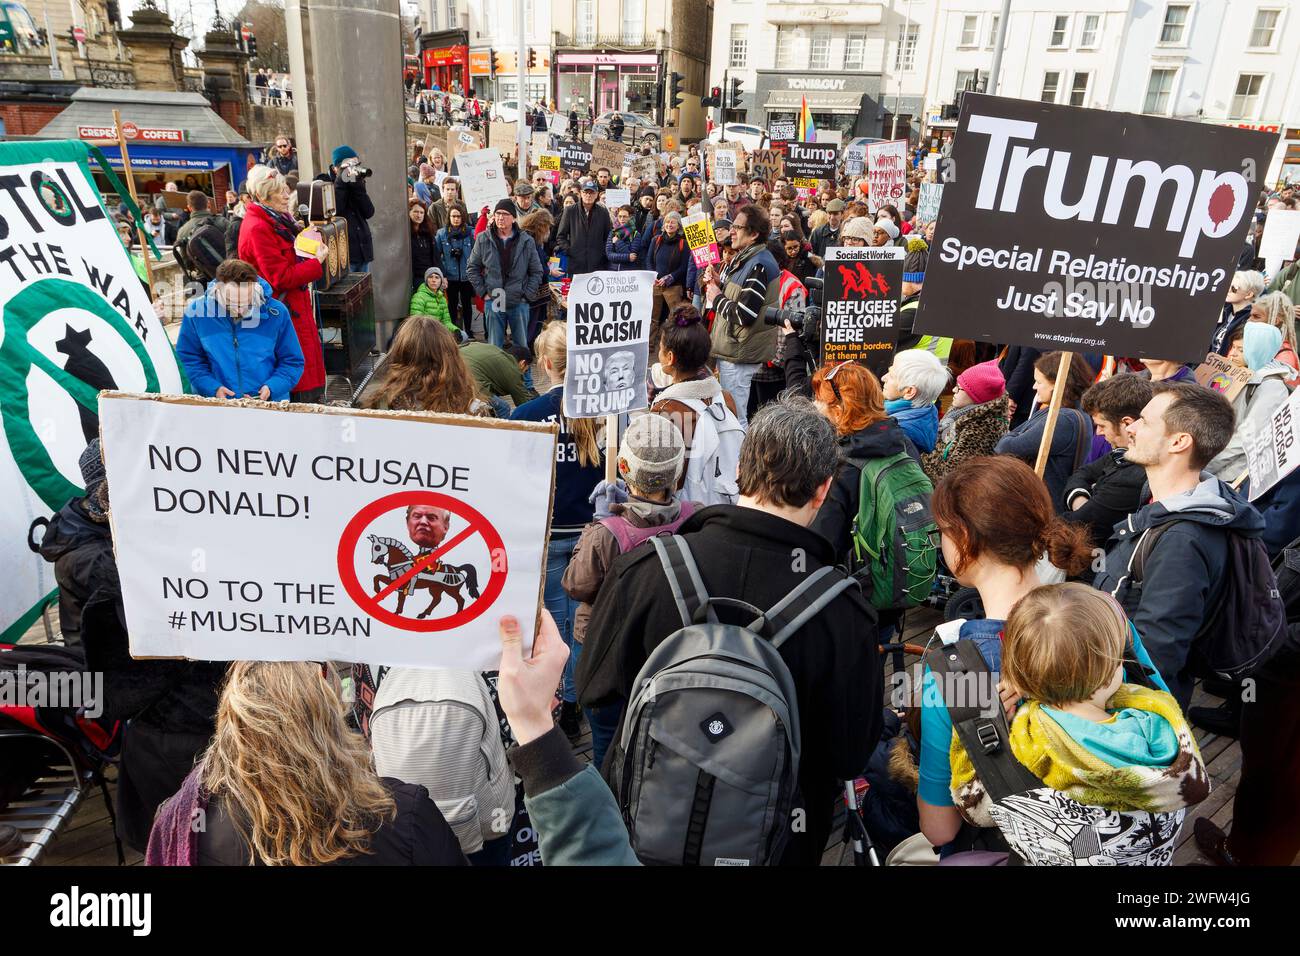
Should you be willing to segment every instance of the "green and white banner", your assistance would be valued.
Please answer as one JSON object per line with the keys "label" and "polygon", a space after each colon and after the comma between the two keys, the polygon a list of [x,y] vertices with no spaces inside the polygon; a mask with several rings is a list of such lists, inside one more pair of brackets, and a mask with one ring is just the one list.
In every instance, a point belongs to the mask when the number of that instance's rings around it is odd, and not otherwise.
{"label": "green and white banner", "polygon": [[[52,567],[36,551],[47,519],[82,490],[78,458],[99,431],[97,393],[102,389],[181,393],[183,380],[173,349],[100,197],[90,171],[91,149],[79,141],[0,143],[0,423],[4,429],[0,455],[0,540],[0,641],[17,640],[57,592]],[[134,494],[134,489],[109,489],[112,496]]]}

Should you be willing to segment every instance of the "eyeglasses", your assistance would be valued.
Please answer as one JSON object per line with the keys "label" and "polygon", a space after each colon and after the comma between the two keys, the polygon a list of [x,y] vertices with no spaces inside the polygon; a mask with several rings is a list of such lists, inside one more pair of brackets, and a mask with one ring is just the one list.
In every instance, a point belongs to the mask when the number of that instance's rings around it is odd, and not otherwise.
{"label": "eyeglasses", "polygon": [[855,364],[852,360],[848,360],[839,364],[827,374],[824,380],[830,384],[837,403],[843,404],[842,396],[838,387],[834,380],[839,371],[848,365]]}

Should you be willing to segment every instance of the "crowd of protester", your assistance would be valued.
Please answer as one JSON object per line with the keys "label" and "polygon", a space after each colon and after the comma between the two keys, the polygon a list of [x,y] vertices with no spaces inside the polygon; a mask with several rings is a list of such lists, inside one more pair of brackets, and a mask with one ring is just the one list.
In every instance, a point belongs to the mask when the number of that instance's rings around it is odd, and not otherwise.
{"label": "crowd of protester", "polygon": [[[559,425],[552,508],[537,637],[525,656],[520,620],[501,618],[501,668],[489,674],[380,668],[367,714],[342,702],[340,686],[360,680],[348,665],[296,663],[189,664],[178,680],[202,685],[202,715],[188,718],[132,814],[128,840],[147,854],[157,865],[509,864],[512,819],[526,808],[545,864],[736,863],[728,848],[754,837],[742,862],[816,865],[834,834],[846,781],[869,781],[862,812],[872,841],[897,864],[1169,863],[1183,821],[1212,789],[1193,728],[1239,737],[1243,762],[1230,834],[1202,816],[1194,832],[1202,855],[1217,865],[1291,863],[1300,852],[1300,657],[1289,629],[1249,677],[1252,696],[1205,664],[1226,635],[1258,641],[1258,619],[1231,620],[1258,573],[1300,537],[1300,470],[1251,503],[1244,444],[1296,386],[1297,260],[1265,276],[1247,247],[1206,351],[1250,372],[1231,402],[1181,362],[991,346],[912,331],[936,224],[917,220],[921,154],[898,203],[870,209],[866,180],[844,175],[813,190],[754,174],[722,187],[694,145],[643,179],[610,169],[521,178],[492,209],[468,210],[441,153],[416,158],[409,185],[411,307],[363,404],[368,407],[504,417]],[[236,239],[205,293],[187,307],[177,350],[195,392],[216,397],[319,401],[325,373],[306,290],[322,271],[319,259],[296,256],[286,172],[268,164],[250,172]],[[654,271],[649,409],[626,422],[610,482],[600,421],[563,416],[567,285],[573,276],[606,268]],[[906,255],[899,348],[882,377],[857,362],[820,364],[816,325],[788,318],[814,303],[828,247],[899,245]],[[702,688],[648,702],[644,690],[707,637],[763,672],[788,721],[701,711]],[[929,594],[966,594],[965,614],[938,628],[921,662],[903,667],[905,621]],[[331,164],[359,269],[370,263],[369,200],[345,173],[356,152],[339,146]],[[1018,815],[1024,802],[1083,821],[1094,842],[1048,840]],[[702,211],[712,219],[721,261],[700,267],[683,241],[682,218]],[[956,671],[988,679],[995,706],[982,717],[949,699]],[[86,571],[46,538],[67,600],[87,594]],[[64,511],[92,527],[111,502],[102,480]],[[125,657],[121,627],[93,635],[91,606],[64,611],[86,644],[107,639]],[[1296,204],[1290,188],[1260,195],[1257,218]],[[916,501],[926,521],[904,528],[893,507]],[[590,730],[593,762],[575,757],[572,743]],[[629,189],[630,204],[606,207],[610,188]],[[1222,706],[1191,706],[1197,684]],[[211,822],[203,833],[188,826],[198,806]],[[1053,432],[1040,470],[1034,470],[1051,416]],[[95,575],[116,578],[101,547]],[[139,673],[176,664],[135,661]],[[1284,601],[1296,580],[1277,574]],[[1062,385],[1059,415],[1047,410]]]}

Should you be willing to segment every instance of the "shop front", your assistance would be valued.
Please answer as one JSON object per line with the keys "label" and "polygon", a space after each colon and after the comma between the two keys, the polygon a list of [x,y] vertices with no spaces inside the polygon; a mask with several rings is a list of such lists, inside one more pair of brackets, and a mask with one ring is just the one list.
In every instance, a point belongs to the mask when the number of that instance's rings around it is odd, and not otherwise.
{"label": "shop front", "polygon": [[817,129],[839,131],[844,142],[856,136],[881,136],[881,75],[876,73],[858,73],[830,75],[759,70],[756,79],[755,101],[762,114],[754,120],[765,125],[775,122],[797,121],[803,102],[807,103]]}
{"label": "shop front", "polygon": [[[261,155],[261,146],[245,139],[210,108],[208,101],[201,94],[154,91],[107,90],[83,87],[73,95],[71,104],[32,139],[75,139],[98,141],[115,139],[112,111],[119,108],[137,194],[143,198],[164,192],[183,194],[196,188],[212,197],[218,209],[224,208],[226,190],[237,190]],[[121,174],[124,166],[118,145],[100,145],[109,164]],[[95,179],[108,202],[113,202],[115,192],[107,176],[92,166]]]}
{"label": "shop front", "polygon": [[659,82],[659,55],[655,53],[630,54],[583,51],[557,54],[556,97],[559,110],[563,113],[575,108],[581,113],[593,105],[595,115],[616,110],[651,116],[654,112]]}
{"label": "shop front", "polygon": [[445,31],[422,36],[420,41],[424,88],[469,96],[473,90],[471,82],[470,51],[467,42],[467,36],[464,31]]}

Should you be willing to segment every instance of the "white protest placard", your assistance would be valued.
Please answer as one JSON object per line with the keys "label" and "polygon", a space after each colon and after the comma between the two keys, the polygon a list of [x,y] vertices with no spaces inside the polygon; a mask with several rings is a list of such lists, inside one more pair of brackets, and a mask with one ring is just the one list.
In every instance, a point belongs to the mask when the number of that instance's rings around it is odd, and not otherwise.
{"label": "white protest placard", "polygon": [[727,149],[718,149],[713,152],[714,166],[712,178],[714,182],[720,185],[730,185],[738,183],[737,155],[735,150]]}
{"label": "white protest placard", "polygon": [[614,212],[622,206],[631,205],[631,197],[630,190],[623,188],[606,188],[604,196],[604,201],[607,208],[612,214]]}
{"label": "white protest placard", "polygon": [[500,152],[493,147],[459,154],[456,159],[463,196],[468,209],[477,210],[494,205],[498,200],[509,197],[509,191],[504,173]]}
{"label": "white protest placard", "polygon": [[1297,242],[1300,242],[1300,210],[1273,209],[1268,212],[1257,255],[1267,261],[1279,262],[1292,260],[1295,256]]}
{"label": "white protest placard", "polygon": [[922,159],[922,169],[927,172],[932,171],[937,171],[940,157],[938,153],[928,153]]}
{"label": "white protest placard", "polygon": [[845,151],[845,174],[852,176],[861,175],[864,171],[866,159],[866,144],[860,143],[848,146]]}
{"label": "white protest placard", "polygon": [[568,301],[567,344],[568,356],[564,388],[564,416],[572,418],[588,418],[619,414],[648,407],[647,379],[649,329],[653,306],[653,286],[657,275],[650,271],[603,271],[577,275],[571,283]]}
{"label": "white protest placard", "polygon": [[942,199],[943,183],[921,183],[920,192],[915,218],[919,222],[923,223],[936,221]]}
{"label": "white protest placard", "polygon": [[[1266,429],[1256,429],[1248,418],[1242,425],[1250,479],[1249,498],[1253,502],[1300,466],[1300,443],[1297,439],[1297,426],[1300,422],[1300,389],[1291,393],[1287,401],[1275,410]],[[1230,483],[1236,480],[1236,474],[1224,477]]]}
{"label": "white protest placard", "polygon": [[39,543],[52,516],[84,491],[79,459],[99,432],[97,392],[104,387],[180,393],[183,379],[172,346],[120,240],[114,219],[102,204],[88,162],[87,146],[79,142],[32,141],[0,143],[0,170],[8,179],[0,199],[0,222],[4,223],[3,263],[0,273],[0,412],[4,412],[0,444],[0,492],[7,507],[0,511],[0,530],[8,544],[0,553],[0,640],[16,643],[58,594],[54,568],[29,542]]}
{"label": "white protest placard", "polygon": [[107,392],[99,398],[108,486],[129,491],[113,498],[111,520],[132,656],[183,657],[206,660],[337,660],[411,666],[491,670],[499,659],[498,618],[516,615],[530,640],[540,598],[556,439],[556,426],[422,413],[383,412]]}
{"label": "white protest placard", "polygon": [[563,136],[567,134],[569,122],[566,114],[556,112],[548,115],[547,120],[547,126],[549,133],[559,136]]}
{"label": "white protest placard", "polygon": [[868,144],[867,151],[868,206],[873,212],[887,204],[900,205],[906,193],[907,165],[907,140],[892,140]]}

